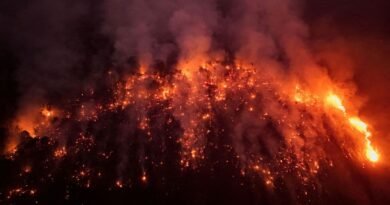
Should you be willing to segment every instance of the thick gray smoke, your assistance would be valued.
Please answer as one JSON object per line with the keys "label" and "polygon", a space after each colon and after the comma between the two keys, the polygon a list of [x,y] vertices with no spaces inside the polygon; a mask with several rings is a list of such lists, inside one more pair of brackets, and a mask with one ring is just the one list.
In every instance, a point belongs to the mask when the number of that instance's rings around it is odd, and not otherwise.
{"label": "thick gray smoke", "polygon": [[81,90],[96,86],[96,80],[103,74],[102,70],[108,67],[106,59],[101,59],[111,52],[108,47],[84,46],[86,39],[94,43],[99,35],[107,37],[112,44],[114,54],[112,59],[118,64],[124,64],[130,57],[134,57],[147,69],[151,69],[156,61],[167,62],[172,55],[178,55],[178,68],[207,59],[221,59],[227,54],[249,62],[278,69],[301,68],[301,64],[311,61],[310,53],[305,45],[305,40],[308,35],[306,26],[299,17],[299,2],[290,0],[276,1],[260,1],[248,0],[244,1],[226,0],[195,1],[189,0],[165,1],[129,1],[121,0],[92,2],[88,1],[43,1],[26,3],[21,7],[11,4],[9,12],[16,13],[12,17],[5,12],[2,16],[3,21],[13,23],[1,32],[13,44],[13,48],[21,60],[18,72],[19,89],[22,94],[21,111],[26,101],[37,101],[29,104],[42,104],[66,93],[67,97],[77,95]]}
{"label": "thick gray smoke", "polygon": [[169,52],[179,52],[180,60],[185,62],[201,60],[207,56],[208,58],[224,54],[224,52],[231,52],[237,57],[257,63],[270,64],[274,63],[278,64],[281,58],[285,59],[287,67],[299,67],[312,59],[304,41],[308,35],[307,28],[299,17],[297,1],[284,0],[280,1],[269,1],[265,0],[259,1],[250,0],[242,1],[227,0],[193,1],[188,0],[170,1],[117,1],[106,1],[104,5],[105,16],[104,25],[104,32],[113,37],[117,57],[120,61],[124,61],[130,56],[138,56],[140,61],[150,65],[155,60],[166,60]]}

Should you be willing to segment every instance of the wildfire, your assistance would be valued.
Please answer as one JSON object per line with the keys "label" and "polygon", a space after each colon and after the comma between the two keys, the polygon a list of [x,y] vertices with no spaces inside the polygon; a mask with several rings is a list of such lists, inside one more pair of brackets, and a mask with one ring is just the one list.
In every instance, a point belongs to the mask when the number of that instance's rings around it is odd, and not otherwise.
{"label": "wildfire", "polygon": [[[329,92],[325,95],[310,91],[299,83],[293,88],[258,74],[258,69],[253,66],[227,66],[220,62],[210,62],[197,69],[183,70],[169,76],[149,72],[143,66],[138,73],[129,76],[123,80],[116,80],[110,84],[112,95],[102,100],[92,92],[86,101],[84,93],[73,104],[74,110],[56,106],[55,113],[52,108],[46,107],[35,113],[39,115],[25,121],[38,137],[44,135],[54,138],[58,135],[63,136],[70,132],[75,139],[65,146],[53,147],[51,158],[61,160],[79,153],[87,153],[98,151],[99,160],[111,160],[115,153],[123,153],[115,150],[99,150],[95,140],[112,131],[105,119],[119,120],[120,131],[113,132],[125,138],[117,141],[123,146],[130,144],[141,148],[138,161],[145,170],[135,178],[145,184],[154,177],[147,175],[146,163],[151,163],[151,166],[162,166],[165,161],[158,159],[158,154],[152,157],[148,154],[154,151],[151,147],[164,150],[168,140],[173,140],[172,135],[176,134],[175,143],[179,144],[180,168],[197,168],[202,160],[208,160],[208,149],[222,149],[218,144],[210,141],[217,141],[230,137],[231,145],[222,145],[224,149],[234,152],[242,165],[242,175],[255,174],[262,177],[265,187],[274,188],[279,178],[295,170],[302,183],[309,183],[310,179],[321,171],[320,163],[327,160],[327,156],[320,155],[326,150],[319,146],[314,146],[308,141],[315,141],[320,136],[325,136],[327,131],[321,130],[321,123],[314,119],[322,119],[323,114],[331,116],[335,110],[336,116],[352,128],[353,132],[361,134],[365,138],[350,138],[363,145],[365,156],[370,162],[376,163],[381,158],[371,142],[371,132],[368,125],[357,116],[351,115],[351,111],[343,103],[344,96]],[[73,179],[84,187],[92,186],[94,168],[84,165],[80,170],[76,170]],[[109,184],[120,189],[130,186],[127,181],[115,180]],[[66,130],[72,126],[77,127],[78,135]],[[273,146],[257,146],[263,139]],[[105,175],[98,170],[98,179]],[[154,142],[161,142],[162,145],[155,146]],[[355,153],[355,147],[347,147],[351,149]],[[31,171],[25,169],[25,175]],[[363,152],[358,148],[358,154]],[[126,162],[121,162],[124,168]],[[115,75],[110,71],[109,76]],[[131,139],[131,143],[124,143]],[[120,180],[124,176],[118,176]]]}
{"label": "wildfire", "polygon": [[[388,45],[375,45],[388,43],[390,36],[381,33],[386,30],[387,9],[365,2],[346,4],[335,1],[322,6],[314,1],[286,0],[166,0],[116,0],[88,1],[47,1],[1,3],[5,12],[1,36],[0,58],[2,62],[1,81],[3,113],[0,117],[0,146],[5,156],[0,156],[0,170],[4,179],[0,179],[0,204],[73,204],[110,202],[114,204],[126,201],[165,204],[165,199],[173,204],[225,202],[229,203],[330,204],[337,200],[341,203],[386,203],[390,197],[384,191],[390,192],[386,147],[390,136],[386,112],[372,118],[363,114],[357,90],[372,97],[363,111],[384,111],[386,86],[382,81],[388,77],[386,70]],[[360,24],[348,23],[358,17],[367,17],[362,24],[367,32],[361,32]],[[370,85],[368,77],[378,81],[376,85]],[[370,103],[384,101],[375,106]],[[354,8],[359,8],[359,16]]]}
{"label": "wildfire", "polygon": [[326,99],[327,102],[334,107],[339,110],[343,112],[343,113],[348,119],[349,124],[355,129],[359,132],[363,134],[365,138],[364,137],[365,145],[365,150],[366,148],[365,154],[368,160],[375,163],[379,161],[379,155],[377,151],[373,148],[370,138],[372,134],[371,133],[368,129],[368,125],[364,122],[358,117],[354,116],[349,117],[347,114],[346,110],[341,100],[337,95],[333,94],[329,94]]}
{"label": "wildfire", "polygon": [[371,134],[371,133],[368,129],[368,127],[366,123],[361,120],[357,117],[350,117],[349,120],[350,124],[357,130],[363,134],[364,134],[365,138],[366,146],[366,157],[372,162],[377,162],[379,159],[379,155],[378,153],[373,147],[370,140]]}

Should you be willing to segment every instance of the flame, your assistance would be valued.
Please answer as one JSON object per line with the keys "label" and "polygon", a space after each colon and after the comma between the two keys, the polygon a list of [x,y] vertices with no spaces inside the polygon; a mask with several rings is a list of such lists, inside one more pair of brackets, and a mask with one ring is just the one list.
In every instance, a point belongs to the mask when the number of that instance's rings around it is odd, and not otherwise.
{"label": "flame", "polygon": [[350,124],[356,129],[360,132],[365,134],[365,136],[371,136],[371,134],[368,130],[368,127],[366,123],[361,120],[357,117],[350,117],[349,120]]}
{"label": "flame", "polygon": [[360,119],[357,117],[353,117],[349,118],[349,120],[350,123],[355,129],[363,134],[364,134],[365,138],[366,146],[366,157],[372,162],[378,162],[379,160],[379,156],[378,152],[374,149],[371,143],[370,136],[371,138],[371,133],[368,129],[368,125]]}
{"label": "flame", "polygon": [[[362,146],[357,148],[358,156],[363,153],[363,159],[375,163],[380,160],[380,155],[371,142],[371,132],[367,123],[362,120],[357,116],[349,114],[352,109],[344,105],[342,100],[346,98],[334,92],[330,89],[317,90],[297,81],[285,84],[279,82],[280,79],[270,79],[258,74],[258,69],[253,66],[231,65],[227,66],[222,63],[211,62],[203,64],[201,68],[194,70],[194,65],[168,76],[157,73],[149,72],[147,67],[141,67],[139,73],[129,76],[121,81],[114,81],[111,95],[104,102],[89,96],[93,99],[87,102],[77,99],[75,110],[67,110],[63,107],[44,107],[38,106],[19,122],[20,127],[38,136],[45,134],[55,136],[66,132],[62,126],[54,119],[71,121],[74,117],[75,122],[95,123],[105,114],[123,111],[130,111],[140,136],[148,136],[147,140],[140,140],[145,145],[154,140],[161,128],[166,129],[165,125],[171,125],[177,120],[180,124],[182,131],[176,142],[180,145],[180,166],[196,168],[201,160],[207,159],[206,149],[211,146],[208,141],[209,135],[224,136],[226,131],[232,131],[233,140],[231,145],[226,145],[227,149],[235,151],[243,167],[242,175],[246,174],[248,170],[263,177],[265,185],[270,188],[274,187],[278,174],[283,175],[277,170],[293,168],[305,173],[299,176],[305,184],[309,178],[320,172],[320,160],[326,160],[326,156],[322,156],[322,147],[309,147],[309,149],[300,149],[313,144],[302,143],[303,139],[315,138],[320,130],[316,118],[329,111],[346,124],[358,137],[352,139]],[[273,155],[272,167],[266,163],[268,159],[256,150],[247,145],[243,141],[253,142],[253,136],[248,137],[264,127],[270,121],[286,140],[285,152],[279,152],[280,156]],[[94,149],[95,139],[93,129],[88,138],[82,130],[74,145],[60,146],[55,149],[51,156],[57,160],[66,159],[75,153]],[[73,178],[89,188],[90,183],[85,181],[92,174],[90,169],[82,167]],[[137,178],[142,183],[147,184],[152,181],[153,175],[147,176],[148,170],[144,170]],[[127,181],[113,180],[114,187],[121,188],[128,186]],[[223,127],[218,127],[219,122],[218,118],[225,118]],[[105,159],[112,157],[110,152],[100,154]],[[325,87],[332,87],[332,81]],[[8,150],[13,150],[13,146],[9,145]],[[213,144],[216,150],[219,145]],[[306,118],[306,113],[312,117]],[[355,153],[355,147],[350,148]],[[143,158],[141,163],[147,163]],[[98,177],[103,175],[98,171]],[[305,153],[301,150],[310,150]],[[214,131],[214,123],[217,127]],[[144,156],[146,160],[150,156]],[[349,152],[350,147],[346,147]]]}
{"label": "flame", "polygon": [[344,113],[346,113],[346,110],[340,98],[336,95],[332,93],[330,94],[326,97],[326,101],[331,105]]}
{"label": "flame", "polygon": [[[332,92],[328,92],[330,93],[325,97],[325,103],[330,106],[342,112],[344,116],[349,123],[355,130],[364,135],[365,153],[366,158],[370,161],[374,163],[379,161],[379,155],[373,146],[370,139],[372,135],[368,128],[368,125],[358,117],[354,116],[349,116],[347,110],[339,96]],[[295,102],[301,103],[305,103],[307,104],[311,102],[313,97],[309,94],[301,89],[301,88],[298,84],[295,88],[295,93],[294,98]]]}
{"label": "flame", "polygon": [[374,149],[371,144],[369,140],[368,142],[370,143],[367,143],[366,148],[366,157],[372,162],[378,162],[379,160],[379,155],[377,151],[375,150]]}
{"label": "flame", "polygon": [[341,100],[338,96],[332,93],[326,97],[326,102],[327,102],[332,106],[337,109],[341,111],[348,119],[349,124],[356,130],[364,135],[365,148],[365,152],[366,158],[370,161],[374,163],[379,161],[379,155],[377,151],[373,148],[370,138],[372,134],[371,133],[368,128],[368,125],[358,117],[354,116],[348,117],[348,115],[346,111],[346,109]]}
{"label": "flame", "polygon": [[123,188],[123,184],[121,180],[117,180],[115,184],[118,188]]}
{"label": "flame", "polygon": [[66,147],[64,146],[63,146],[59,148],[54,151],[54,156],[58,158],[60,158],[64,157],[67,153]]}
{"label": "flame", "polygon": [[54,116],[54,111],[46,107],[42,109],[41,113],[44,117],[49,118]]}
{"label": "flame", "polygon": [[146,173],[143,173],[141,177],[141,181],[144,183],[146,183],[148,179],[147,180],[147,176]]}

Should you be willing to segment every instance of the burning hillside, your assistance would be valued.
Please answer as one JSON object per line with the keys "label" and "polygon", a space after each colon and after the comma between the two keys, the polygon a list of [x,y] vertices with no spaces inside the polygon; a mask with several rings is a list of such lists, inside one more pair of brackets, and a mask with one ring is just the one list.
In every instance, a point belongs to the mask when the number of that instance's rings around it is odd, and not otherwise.
{"label": "burning hillside", "polygon": [[[150,203],[215,203],[318,204],[334,203],[379,204],[387,200],[385,192],[373,193],[370,183],[373,174],[379,179],[386,179],[386,153],[384,140],[366,115],[361,114],[362,101],[357,93],[353,79],[341,79],[331,73],[338,68],[320,61],[311,44],[309,28],[300,15],[299,3],[292,0],[235,1],[231,0],[198,2],[190,0],[168,1],[114,1],[58,3],[43,1],[42,5],[50,7],[50,11],[36,18],[52,26],[50,31],[38,31],[45,39],[31,39],[21,34],[15,37],[24,49],[31,51],[31,55],[22,59],[18,71],[18,107],[5,123],[6,127],[2,134],[5,140],[1,163],[5,168],[2,174],[4,183],[0,187],[0,202],[8,204],[55,203],[121,203],[125,202]],[[344,181],[348,189],[339,196],[338,181]],[[70,18],[54,13],[63,8],[69,8]],[[29,4],[27,10],[36,15],[38,9]],[[367,188],[354,188],[354,183],[361,185]],[[235,195],[222,197],[224,192]],[[47,21],[47,16],[59,18]]]}

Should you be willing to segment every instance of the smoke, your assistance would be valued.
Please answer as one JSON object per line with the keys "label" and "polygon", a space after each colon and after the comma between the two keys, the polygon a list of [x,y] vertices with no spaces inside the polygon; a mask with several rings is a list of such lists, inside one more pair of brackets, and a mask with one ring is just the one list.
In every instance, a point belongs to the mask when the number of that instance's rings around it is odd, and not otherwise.
{"label": "smoke", "polygon": [[[60,92],[67,93],[67,98],[80,92],[80,88],[84,88],[93,82],[89,78],[97,79],[96,74],[102,75],[101,71],[107,63],[99,59],[89,59],[84,52],[90,49],[82,45],[86,38],[91,38],[87,34],[83,34],[83,27],[89,24],[97,24],[91,26],[99,26],[102,33],[111,38],[114,50],[114,58],[120,65],[132,57],[136,57],[139,64],[150,70],[156,61],[167,62],[172,53],[178,53],[178,69],[188,69],[192,63],[194,68],[201,62],[222,56],[229,52],[236,58],[269,67],[289,68],[294,66],[298,70],[303,69],[302,64],[311,64],[312,58],[304,42],[307,35],[307,29],[299,17],[296,2],[290,1],[277,2],[273,1],[214,1],[201,2],[191,1],[119,1],[104,1],[94,7],[90,1],[73,1],[69,2],[45,1],[34,3],[28,3],[22,8],[13,8],[18,15],[13,19],[8,19],[15,25],[4,31],[9,41],[15,43],[14,48],[22,60],[19,71],[20,89],[25,97],[21,102],[36,100],[38,105],[48,101],[53,95],[62,96]],[[93,67],[85,64],[87,60]],[[68,11],[67,16],[61,11]],[[281,66],[280,58],[284,59]],[[97,23],[93,19],[99,19]]]}

